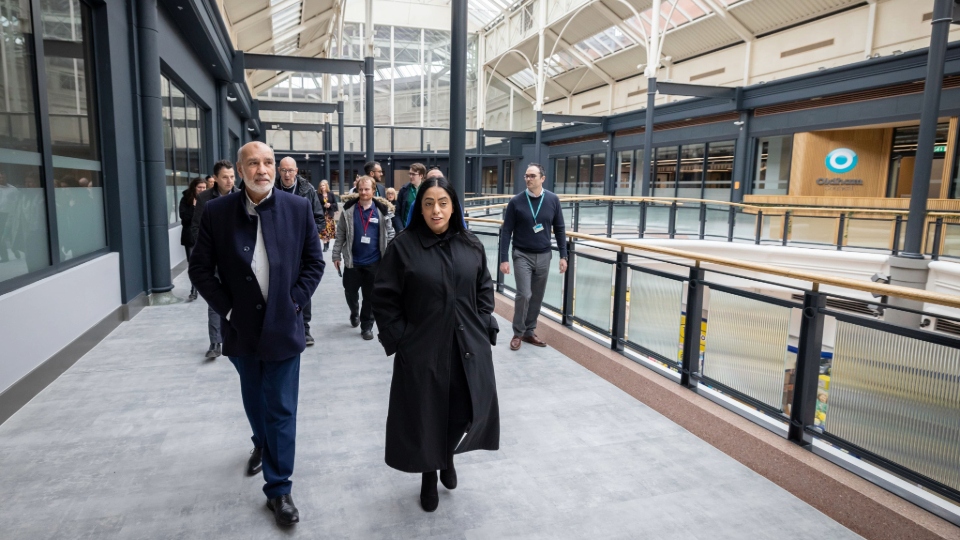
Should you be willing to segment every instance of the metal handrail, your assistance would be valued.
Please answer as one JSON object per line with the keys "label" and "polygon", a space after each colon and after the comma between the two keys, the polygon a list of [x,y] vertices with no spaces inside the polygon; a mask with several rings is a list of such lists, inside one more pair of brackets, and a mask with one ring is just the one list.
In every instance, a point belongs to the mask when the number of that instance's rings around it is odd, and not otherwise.
{"label": "metal handrail", "polygon": [[[737,269],[754,271],[777,276],[811,282],[815,291],[822,285],[829,285],[871,293],[881,296],[893,296],[921,302],[925,302],[960,309],[960,295],[951,295],[892,285],[863,281],[789,269],[773,265],[747,262],[709,255],[700,254],[684,250],[644,244],[635,244],[625,241],[576,232],[566,232],[567,237],[618,247],[619,251],[625,253],[629,250],[645,251],[687,259],[695,262],[696,267],[706,263],[714,264]],[[480,223],[502,225],[503,220],[465,217],[466,221]]]}

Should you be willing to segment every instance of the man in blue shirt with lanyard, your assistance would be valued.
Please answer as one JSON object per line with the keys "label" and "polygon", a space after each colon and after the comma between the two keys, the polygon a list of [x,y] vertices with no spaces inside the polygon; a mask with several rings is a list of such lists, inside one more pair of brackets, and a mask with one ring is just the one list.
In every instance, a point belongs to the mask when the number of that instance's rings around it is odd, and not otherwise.
{"label": "man in blue shirt with lanyard", "polygon": [[[374,320],[371,304],[371,297],[374,279],[378,269],[380,260],[395,233],[391,223],[394,209],[391,203],[379,197],[374,197],[375,181],[370,176],[363,176],[358,179],[356,194],[343,195],[344,206],[338,223],[335,242],[331,257],[339,273],[343,264],[343,282],[346,298],[350,311],[350,324],[354,327],[360,326],[363,339],[372,341]],[[362,305],[360,305],[360,294],[362,290]]]}
{"label": "man in blue shirt with lanyard", "polygon": [[513,257],[516,273],[516,286],[515,311],[513,319],[513,337],[510,343],[511,350],[519,350],[522,341],[542,348],[547,344],[535,334],[537,321],[546,287],[549,267],[552,256],[550,230],[552,226],[560,254],[559,269],[562,274],[567,270],[567,255],[564,223],[559,197],[543,188],[544,174],[542,166],[536,163],[530,163],[525,172],[526,190],[512,198],[505,209],[500,241],[500,272],[509,275],[508,249],[512,236],[513,244]]}

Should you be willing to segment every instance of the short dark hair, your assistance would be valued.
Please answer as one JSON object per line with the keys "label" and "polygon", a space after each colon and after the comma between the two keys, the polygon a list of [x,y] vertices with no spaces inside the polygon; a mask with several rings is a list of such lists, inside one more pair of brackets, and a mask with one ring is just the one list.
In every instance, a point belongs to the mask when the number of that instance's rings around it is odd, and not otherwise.
{"label": "short dark hair", "polygon": [[215,176],[213,175],[208,175],[204,177],[205,182],[206,181],[215,180]]}
{"label": "short dark hair", "polygon": [[545,176],[545,171],[542,165],[538,163],[534,162],[532,162],[527,165],[527,168],[534,167],[536,167],[539,171],[541,177]]}
{"label": "short dark hair", "polygon": [[214,164],[213,173],[215,177],[219,176],[219,172],[223,169],[233,169],[234,165],[231,161],[224,159],[219,161]]}
{"label": "short dark hair", "polygon": [[380,163],[376,161],[370,161],[365,164],[364,167],[365,174],[369,176],[372,172],[376,166],[380,166]]}

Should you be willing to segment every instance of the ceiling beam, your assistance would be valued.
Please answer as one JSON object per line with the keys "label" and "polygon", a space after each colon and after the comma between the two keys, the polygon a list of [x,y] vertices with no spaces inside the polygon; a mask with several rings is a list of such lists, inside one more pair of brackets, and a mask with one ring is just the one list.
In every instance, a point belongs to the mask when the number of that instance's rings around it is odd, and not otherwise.
{"label": "ceiling beam", "polygon": [[235,32],[239,34],[262,23],[271,19],[275,14],[296,4],[302,0],[284,0],[274,5],[256,12],[236,22],[232,22],[232,26]]}
{"label": "ceiling beam", "polygon": [[271,36],[271,38],[246,51],[250,53],[265,53],[270,51],[276,43],[280,43],[296,36],[307,30],[314,28],[327,21],[333,16],[334,10],[331,8],[296,26],[286,31],[279,35]]}
{"label": "ceiling beam", "polygon": [[363,73],[363,61],[359,60],[321,58],[297,56],[267,55],[243,53],[243,69],[252,70],[286,71],[308,73],[356,75]]}
{"label": "ceiling beam", "polygon": [[255,100],[258,106],[260,111],[274,111],[289,112],[312,113],[335,113],[337,110],[337,103],[276,101],[270,100]]}
{"label": "ceiling beam", "polygon": [[647,41],[632,28],[613,11],[601,1],[597,1],[594,5],[600,13],[601,15],[627,35],[641,47],[643,47],[646,51]]}
{"label": "ceiling beam", "polygon": [[611,76],[601,69],[589,58],[564,39],[558,37],[557,33],[551,29],[546,29],[545,32],[556,42],[585,66],[599,76],[606,84],[616,84]]}
{"label": "ceiling beam", "polygon": [[502,75],[485,66],[485,71],[518,93],[522,96],[532,104],[535,104],[535,99],[527,94],[525,89],[522,88]]}
{"label": "ceiling beam", "polygon": [[750,43],[756,39],[755,35],[723,6],[713,0],[693,0],[704,12],[708,11],[703,4],[705,3],[721,20],[743,40]]}

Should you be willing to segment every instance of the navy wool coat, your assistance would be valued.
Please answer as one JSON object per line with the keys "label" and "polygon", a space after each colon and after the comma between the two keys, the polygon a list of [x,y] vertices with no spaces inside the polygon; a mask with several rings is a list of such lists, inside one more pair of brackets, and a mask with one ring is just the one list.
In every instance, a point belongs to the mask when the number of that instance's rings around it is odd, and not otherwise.
{"label": "navy wool coat", "polygon": [[[220,316],[223,339],[223,353],[228,356],[257,356],[263,361],[280,361],[296,356],[306,348],[301,309],[310,299],[321,279],[325,264],[310,202],[304,198],[275,189],[270,197],[256,207],[258,216],[250,216],[246,210],[246,193],[241,191],[210,200],[203,211],[196,244],[190,260],[189,276],[199,293]],[[251,265],[257,236],[257,219],[260,220],[270,271],[268,297],[265,302]],[[225,317],[232,310],[229,322]]]}

